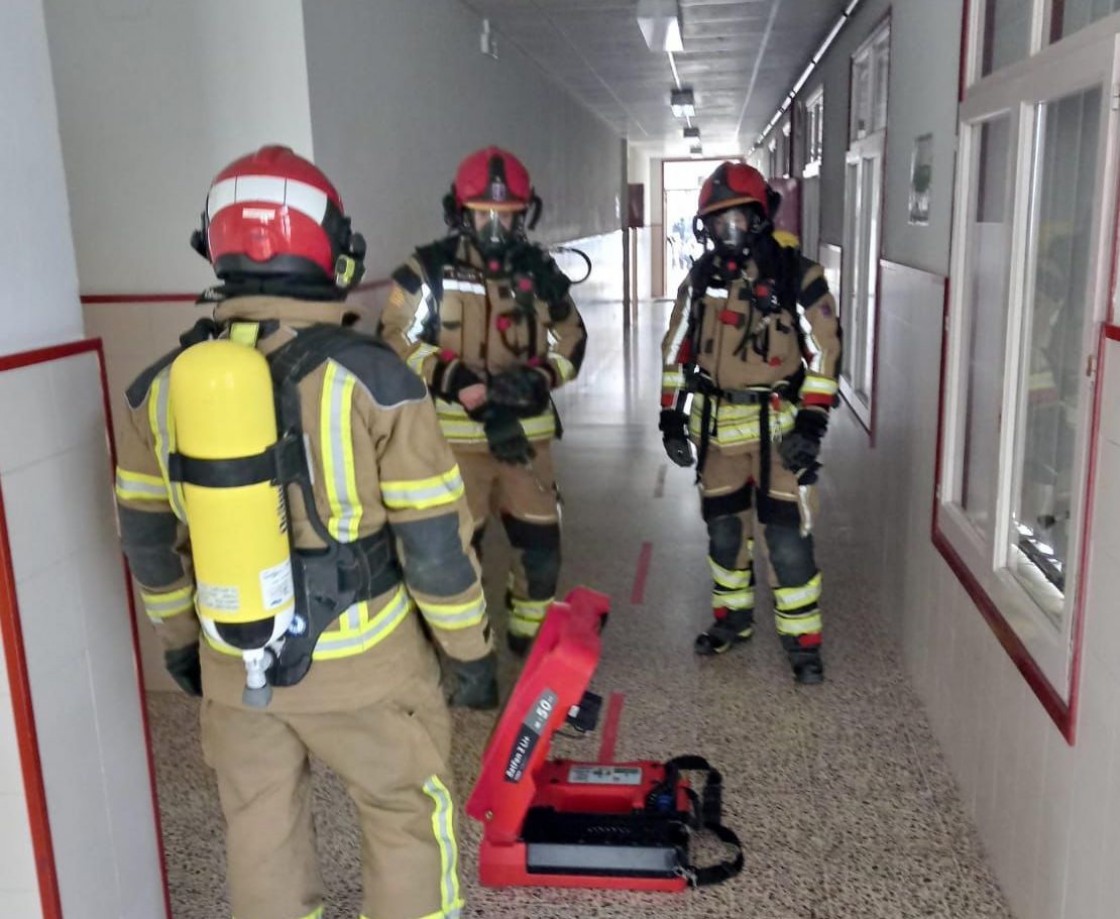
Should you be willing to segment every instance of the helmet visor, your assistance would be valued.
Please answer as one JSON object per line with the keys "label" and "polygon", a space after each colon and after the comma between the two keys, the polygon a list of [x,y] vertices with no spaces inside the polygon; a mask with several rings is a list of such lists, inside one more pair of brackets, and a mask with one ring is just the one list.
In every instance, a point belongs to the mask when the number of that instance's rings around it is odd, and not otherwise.
{"label": "helmet visor", "polygon": [[500,249],[510,244],[518,234],[520,223],[523,217],[522,213],[506,209],[477,209],[471,208],[470,213],[471,226],[480,245],[487,249]]}
{"label": "helmet visor", "polygon": [[734,208],[706,217],[710,237],[719,247],[735,250],[741,250],[746,244],[750,221],[744,209],[740,208]]}

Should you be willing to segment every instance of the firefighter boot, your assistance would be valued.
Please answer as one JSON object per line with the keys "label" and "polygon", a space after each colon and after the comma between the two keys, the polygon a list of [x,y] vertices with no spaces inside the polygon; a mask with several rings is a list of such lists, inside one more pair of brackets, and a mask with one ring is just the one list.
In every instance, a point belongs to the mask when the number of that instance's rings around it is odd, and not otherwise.
{"label": "firefighter boot", "polygon": [[810,685],[822,683],[824,679],[824,668],[820,651],[821,639],[820,633],[796,636],[782,635],[781,640],[788,657],[796,683]]}
{"label": "firefighter boot", "polygon": [[747,641],[753,633],[753,609],[729,609],[722,607],[714,610],[715,622],[695,639],[694,646],[695,653],[702,656],[712,656],[725,653],[735,645]]}

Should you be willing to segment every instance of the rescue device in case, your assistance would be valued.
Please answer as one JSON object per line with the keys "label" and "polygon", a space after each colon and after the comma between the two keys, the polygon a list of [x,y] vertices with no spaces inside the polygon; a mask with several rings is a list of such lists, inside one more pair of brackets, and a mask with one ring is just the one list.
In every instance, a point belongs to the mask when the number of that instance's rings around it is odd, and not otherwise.
{"label": "rescue device in case", "polygon": [[[736,835],[721,824],[721,775],[699,756],[684,756],[664,762],[581,762],[548,758],[552,737],[566,726],[585,733],[595,729],[602,698],[586,691],[600,656],[600,632],[609,611],[609,600],[603,595],[582,587],[551,607],[526,664],[485,751],[480,774],[465,810],[485,826],[479,861],[481,883],[490,886],[546,886],[671,891],[719,883],[739,874],[743,866],[742,850]],[[715,866],[693,866],[689,849],[692,835],[706,830],[735,850],[735,856]],[[700,794],[690,785],[685,773],[707,772],[707,780]]]}

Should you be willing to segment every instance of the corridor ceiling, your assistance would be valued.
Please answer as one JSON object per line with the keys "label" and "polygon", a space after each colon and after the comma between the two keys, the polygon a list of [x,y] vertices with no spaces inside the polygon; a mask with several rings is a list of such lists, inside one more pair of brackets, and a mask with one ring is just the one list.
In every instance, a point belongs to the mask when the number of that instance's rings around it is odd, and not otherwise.
{"label": "corridor ceiling", "polygon": [[[682,135],[685,120],[674,117],[668,104],[670,90],[676,86],[668,54],[648,49],[636,20],[637,0],[464,0],[478,15],[488,18],[502,40],[517,46],[558,82],[630,141],[652,154],[679,155],[688,151]],[[674,54],[681,84],[695,89],[697,115],[692,122],[700,127],[705,148],[740,146],[755,140],[850,0],[681,0],[684,51]]]}

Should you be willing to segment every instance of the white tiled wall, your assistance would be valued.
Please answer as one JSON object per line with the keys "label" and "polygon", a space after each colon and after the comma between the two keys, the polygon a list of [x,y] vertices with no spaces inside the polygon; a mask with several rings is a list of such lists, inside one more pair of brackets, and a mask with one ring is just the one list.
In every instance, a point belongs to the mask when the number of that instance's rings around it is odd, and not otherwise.
{"label": "white tiled wall", "polygon": [[[136,667],[118,546],[97,357],[89,353],[0,374],[0,431],[25,431],[28,437],[4,437],[0,443],[0,473],[48,812],[64,915],[88,919],[154,919],[164,915],[161,873]],[[23,879],[35,876],[0,854],[0,891],[6,871],[21,870]],[[0,827],[6,827],[8,814],[2,814]],[[0,763],[0,780],[9,774]]]}
{"label": "white tiled wall", "polygon": [[1120,464],[1120,345],[1111,342],[1106,355],[1103,424],[1100,448],[1077,745],[1069,747],[930,540],[938,409],[943,283],[934,275],[884,264],[875,448],[846,408],[839,411],[829,439],[827,497],[838,528],[863,544],[869,564],[876,568],[885,626],[898,637],[909,673],[921,697],[1018,919],[1110,919],[1120,914],[1120,661],[1120,491],[1114,484]]}
{"label": "white tiled wall", "polygon": [[29,821],[19,757],[19,740],[16,733],[10,688],[6,671],[3,640],[0,636],[0,910],[7,914],[38,919],[42,916]]}

